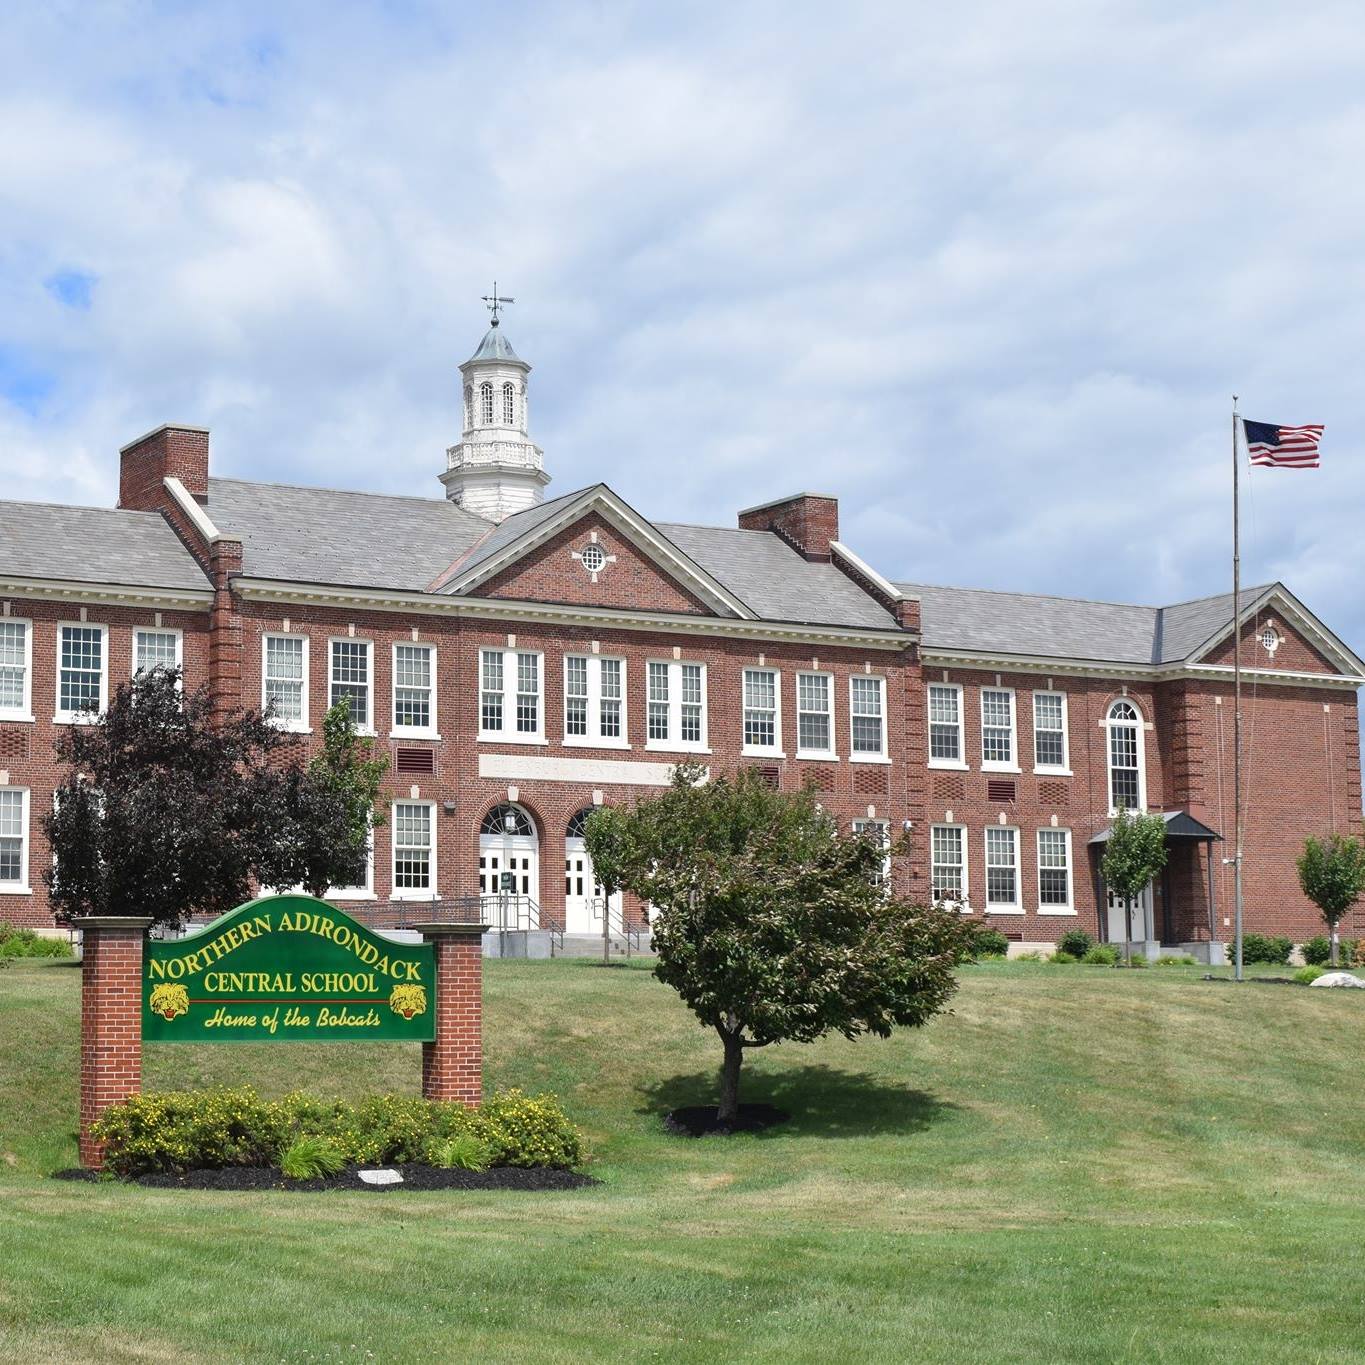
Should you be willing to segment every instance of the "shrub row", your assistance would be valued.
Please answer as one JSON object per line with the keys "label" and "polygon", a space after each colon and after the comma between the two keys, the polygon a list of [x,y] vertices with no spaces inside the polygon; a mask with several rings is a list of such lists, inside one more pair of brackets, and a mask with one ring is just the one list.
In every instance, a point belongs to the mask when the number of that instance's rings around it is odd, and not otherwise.
{"label": "shrub row", "polygon": [[295,1092],[278,1099],[264,1099],[250,1086],[141,1094],[109,1109],[95,1125],[94,1134],[105,1143],[105,1165],[119,1176],[235,1166],[275,1166],[302,1139],[323,1139],[347,1164],[444,1163],[453,1139],[470,1137],[486,1155],[488,1165],[572,1168],[583,1156],[582,1136],[552,1095],[528,1096],[516,1089],[495,1094],[473,1110],[457,1104],[389,1094],[353,1101],[319,1099]]}
{"label": "shrub row", "polygon": [[71,958],[72,951],[68,941],[64,938],[41,936],[31,929],[14,925],[6,921],[0,921],[0,959],[19,958]]}
{"label": "shrub row", "polygon": [[[1312,966],[1322,966],[1330,963],[1331,949],[1330,939],[1325,936],[1315,936],[1304,944],[1302,950],[1306,965]],[[1342,938],[1339,942],[1339,964],[1343,967],[1350,967],[1356,965],[1365,965],[1365,940]]]}

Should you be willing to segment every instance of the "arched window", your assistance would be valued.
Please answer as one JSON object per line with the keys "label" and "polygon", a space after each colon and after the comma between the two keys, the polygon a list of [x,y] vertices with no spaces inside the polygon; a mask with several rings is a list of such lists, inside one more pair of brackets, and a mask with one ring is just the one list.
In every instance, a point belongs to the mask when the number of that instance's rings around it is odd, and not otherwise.
{"label": "arched window", "polygon": [[1126,698],[1113,701],[1107,713],[1109,791],[1111,809],[1145,810],[1145,774],[1142,718],[1135,705]]}
{"label": "arched window", "polygon": [[506,803],[492,807],[484,818],[480,831],[482,835],[507,835],[527,837],[535,837],[534,826],[525,811],[518,806]]}
{"label": "arched window", "polygon": [[506,426],[516,426],[516,403],[514,386],[510,381],[503,384],[503,421]]}
{"label": "arched window", "polygon": [[472,386],[466,385],[464,391],[464,424],[466,428],[472,425],[473,409],[473,393]]}
{"label": "arched window", "polygon": [[482,423],[491,424],[494,419],[494,391],[492,383],[485,381],[481,386],[481,403]]}
{"label": "arched window", "polygon": [[584,837],[586,822],[598,807],[587,807],[579,811],[569,820],[566,830],[566,837],[572,839]]}

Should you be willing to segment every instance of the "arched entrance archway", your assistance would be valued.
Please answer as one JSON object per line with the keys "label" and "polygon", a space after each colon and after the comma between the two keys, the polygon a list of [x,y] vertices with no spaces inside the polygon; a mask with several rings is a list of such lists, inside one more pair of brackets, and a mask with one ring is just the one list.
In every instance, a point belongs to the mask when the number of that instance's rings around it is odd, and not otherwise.
{"label": "arched entrance archway", "polygon": [[521,806],[503,802],[490,809],[481,824],[479,844],[479,887],[481,895],[536,902],[538,909],[539,887],[539,839],[534,821]]}
{"label": "arched entrance archway", "polygon": [[583,835],[584,825],[594,809],[588,806],[576,813],[567,824],[565,844],[565,932],[576,934],[600,934],[603,928],[602,915],[609,910],[613,920],[620,919],[621,897],[619,890],[607,899],[603,888],[596,880]]}

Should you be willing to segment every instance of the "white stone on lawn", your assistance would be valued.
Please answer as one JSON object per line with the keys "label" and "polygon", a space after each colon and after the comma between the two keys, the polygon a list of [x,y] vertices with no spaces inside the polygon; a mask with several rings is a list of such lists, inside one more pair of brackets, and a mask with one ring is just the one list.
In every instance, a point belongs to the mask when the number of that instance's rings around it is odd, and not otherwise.
{"label": "white stone on lawn", "polygon": [[1332,987],[1365,988],[1365,981],[1349,972],[1343,971],[1327,972],[1310,983],[1314,987]]}
{"label": "white stone on lawn", "polygon": [[393,1169],[371,1169],[358,1171],[359,1177],[363,1182],[373,1185],[390,1185],[404,1182],[401,1173]]}

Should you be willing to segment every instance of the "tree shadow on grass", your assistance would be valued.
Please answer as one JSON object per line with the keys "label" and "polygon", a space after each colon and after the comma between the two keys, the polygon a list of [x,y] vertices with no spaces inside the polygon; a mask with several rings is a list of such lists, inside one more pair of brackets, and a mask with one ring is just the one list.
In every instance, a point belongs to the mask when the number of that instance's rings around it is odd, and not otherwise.
{"label": "tree shadow on grass", "polygon": [[[790,1120],[755,1135],[764,1138],[786,1134],[833,1138],[921,1132],[959,1107],[949,1101],[868,1074],[843,1071],[823,1065],[806,1065],[776,1072],[756,1071],[741,1078],[740,1097],[743,1103],[769,1103],[791,1115]],[[720,1096],[719,1068],[664,1079],[639,1088],[644,1101],[637,1112],[663,1117],[672,1110],[693,1105],[714,1105]]]}

